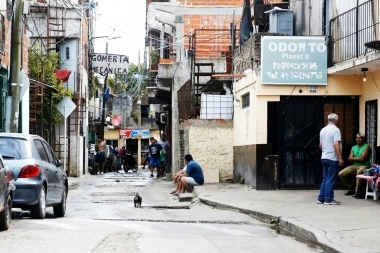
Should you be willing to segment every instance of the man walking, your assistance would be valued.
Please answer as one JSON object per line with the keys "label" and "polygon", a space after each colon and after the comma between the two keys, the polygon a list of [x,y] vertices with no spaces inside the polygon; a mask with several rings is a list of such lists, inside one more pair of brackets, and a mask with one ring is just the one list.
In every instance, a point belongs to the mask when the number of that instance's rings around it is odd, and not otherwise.
{"label": "man walking", "polygon": [[341,203],[334,200],[334,194],[333,189],[334,185],[337,180],[339,167],[344,165],[344,162],[342,158],[342,154],[341,133],[339,129],[336,125],[336,123],[338,120],[338,115],[334,113],[328,114],[328,125],[323,128],[320,133],[320,143],[319,147],[322,149],[322,154],[321,158],[323,167],[323,179],[317,201],[317,204],[334,205],[338,205]]}
{"label": "man walking", "polygon": [[160,174],[160,166],[161,168],[160,159],[160,152],[162,148],[162,146],[158,144],[154,138],[152,136],[150,139],[151,145],[149,146],[150,160],[150,169],[151,173],[150,177],[154,177],[153,172],[155,167],[157,172],[156,177],[159,178]]}

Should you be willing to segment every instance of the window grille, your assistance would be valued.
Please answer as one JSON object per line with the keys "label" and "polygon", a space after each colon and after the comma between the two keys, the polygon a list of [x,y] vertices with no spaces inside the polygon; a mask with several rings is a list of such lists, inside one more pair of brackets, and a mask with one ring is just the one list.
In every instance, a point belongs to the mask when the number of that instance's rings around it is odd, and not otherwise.
{"label": "window grille", "polygon": [[242,96],[242,107],[243,109],[249,107],[250,103],[250,94],[249,92],[243,95]]}

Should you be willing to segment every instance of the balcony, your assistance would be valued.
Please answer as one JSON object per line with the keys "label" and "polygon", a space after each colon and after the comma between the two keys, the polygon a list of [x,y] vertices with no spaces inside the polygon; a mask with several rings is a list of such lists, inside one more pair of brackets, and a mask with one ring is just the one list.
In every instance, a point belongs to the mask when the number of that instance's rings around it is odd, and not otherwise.
{"label": "balcony", "polygon": [[339,15],[330,20],[328,64],[330,74],[338,72],[349,74],[355,74],[360,73],[360,70],[363,65],[372,69],[380,69],[380,54],[377,53],[380,48],[380,27],[379,23],[380,17],[378,12],[372,10],[371,1],[367,1],[346,12]]}
{"label": "balcony", "polygon": [[159,79],[173,79],[174,77],[174,72],[179,63],[175,62],[175,59],[169,58],[167,59],[161,59],[159,60],[158,71],[158,75],[157,75]]}

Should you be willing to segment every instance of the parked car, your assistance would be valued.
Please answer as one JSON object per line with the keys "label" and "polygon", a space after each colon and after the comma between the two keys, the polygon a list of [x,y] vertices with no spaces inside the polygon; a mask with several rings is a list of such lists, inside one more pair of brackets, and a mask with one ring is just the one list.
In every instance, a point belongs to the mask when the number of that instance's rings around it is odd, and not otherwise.
{"label": "parked car", "polygon": [[16,188],[14,192],[13,207],[20,208],[24,210],[29,210],[32,218],[39,219],[43,219],[46,214],[46,207],[52,206],[55,217],[64,217],[66,210],[66,201],[68,190],[68,181],[67,176],[62,164],[46,141],[42,137],[35,135],[12,133],[0,133],[0,153],[3,157],[6,166],[13,172],[14,180],[14,184]]}
{"label": "parked car", "polygon": [[14,190],[15,188],[13,182],[13,173],[7,169],[4,162],[0,154],[0,229],[1,231],[6,230],[8,230],[10,226],[12,209],[12,203],[14,194]]}

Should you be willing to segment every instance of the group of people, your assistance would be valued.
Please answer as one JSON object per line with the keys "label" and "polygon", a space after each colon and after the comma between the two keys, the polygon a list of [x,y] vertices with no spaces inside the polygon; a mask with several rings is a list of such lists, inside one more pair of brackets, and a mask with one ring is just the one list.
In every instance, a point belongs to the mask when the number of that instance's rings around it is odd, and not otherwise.
{"label": "group of people", "polygon": [[[150,177],[154,177],[153,172],[155,168],[156,170],[156,177],[158,178],[163,176],[166,172],[166,162],[168,157],[168,153],[170,148],[170,144],[167,140],[166,138],[166,134],[162,134],[161,139],[162,140],[158,141],[153,137],[150,138],[149,153],[149,166],[151,173]],[[142,168],[145,168],[145,164],[144,167]]]}
{"label": "group of people", "polygon": [[[198,163],[194,161],[191,154],[187,154],[184,156],[185,168],[174,174],[172,178],[176,185],[176,188],[170,193],[176,195],[187,192],[192,192],[193,186],[203,185],[204,181],[204,177],[202,169]],[[170,148],[170,144],[166,139],[166,135],[162,134],[160,142],[153,137],[150,138],[149,153],[150,158],[149,165],[151,174],[150,177],[154,177],[153,173],[156,168],[156,177],[158,178],[164,175],[166,171],[166,161],[168,156],[168,152]],[[97,174],[103,174],[106,161],[106,143],[104,139],[99,139],[95,147],[98,170]],[[116,145],[113,146],[112,154],[114,158],[112,164],[115,172],[118,172],[122,163],[122,159],[128,151],[124,145],[119,151]]]}
{"label": "group of people", "polygon": [[353,164],[339,171],[339,167],[344,167],[344,161],[342,155],[341,133],[336,124],[338,120],[338,115],[334,113],[328,114],[328,125],[323,128],[320,133],[320,147],[322,151],[322,155],[321,157],[323,168],[323,179],[317,200],[317,204],[334,205],[338,205],[341,203],[334,199],[334,194],[333,187],[339,176],[341,180],[348,189],[345,195],[351,195],[356,198],[359,198],[362,184],[362,179],[357,178],[355,182],[350,178],[363,173],[364,170],[371,167],[370,158],[371,150],[369,146],[366,142],[365,135],[361,133],[356,134],[356,145],[352,147],[348,159],[348,161]]}
{"label": "group of people", "polygon": [[[103,138],[99,139],[95,146],[96,155],[95,156],[95,162],[97,165],[97,175],[101,175],[105,173],[106,159],[106,142]],[[112,145],[114,146],[111,148],[109,156],[110,156],[111,167],[113,171],[118,173],[119,169],[121,169],[121,166],[123,162],[123,160],[122,160],[124,156],[128,151],[124,145],[120,150],[119,150],[116,145]]]}

